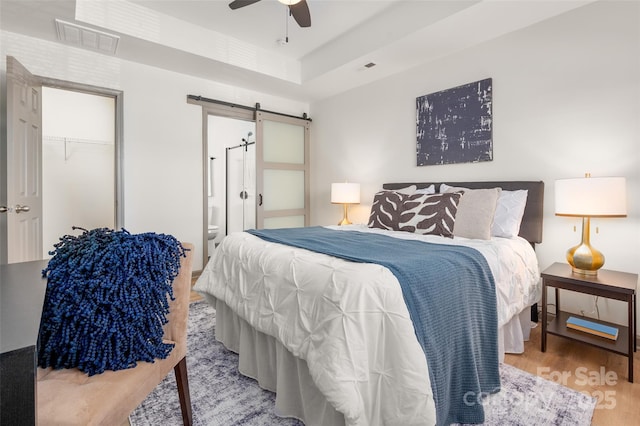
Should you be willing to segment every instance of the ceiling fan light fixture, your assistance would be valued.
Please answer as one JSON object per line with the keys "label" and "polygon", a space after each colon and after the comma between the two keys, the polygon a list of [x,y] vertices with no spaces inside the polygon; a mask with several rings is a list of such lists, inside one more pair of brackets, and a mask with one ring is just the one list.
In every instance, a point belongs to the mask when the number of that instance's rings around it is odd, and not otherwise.
{"label": "ceiling fan light fixture", "polygon": [[277,0],[281,3],[288,6],[294,5],[300,2],[302,0]]}

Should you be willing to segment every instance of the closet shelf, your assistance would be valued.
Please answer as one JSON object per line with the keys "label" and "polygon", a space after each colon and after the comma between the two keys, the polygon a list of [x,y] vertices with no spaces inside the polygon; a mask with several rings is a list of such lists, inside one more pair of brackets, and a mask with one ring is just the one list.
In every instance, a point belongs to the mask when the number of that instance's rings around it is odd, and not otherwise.
{"label": "closet shelf", "polygon": [[51,142],[55,143],[60,142],[64,144],[64,156],[65,162],[69,157],[67,147],[68,144],[100,145],[104,146],[108,145],[115,146],[114,141],[99,140],[91,139],[74,138],[68,137],[53,136],[45,135],[43,138],[43,142]]}

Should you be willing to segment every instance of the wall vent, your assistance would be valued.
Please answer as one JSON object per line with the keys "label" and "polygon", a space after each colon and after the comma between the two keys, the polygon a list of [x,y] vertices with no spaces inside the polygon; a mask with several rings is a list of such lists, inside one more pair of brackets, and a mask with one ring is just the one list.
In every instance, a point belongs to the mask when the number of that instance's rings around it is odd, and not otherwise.
{"label": "wall vent", "polygon": [[55,19],[58,39],[64,43],[107,54],[115,55],[120,38],[119,36],[76,24],[57,19]]}

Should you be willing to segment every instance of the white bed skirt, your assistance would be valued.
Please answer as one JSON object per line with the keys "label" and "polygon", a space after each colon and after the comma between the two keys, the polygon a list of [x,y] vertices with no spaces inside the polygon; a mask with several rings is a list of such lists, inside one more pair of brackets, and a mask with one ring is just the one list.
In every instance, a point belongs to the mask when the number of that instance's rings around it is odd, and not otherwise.
{"label": "white bed skirt", "polygon": [[[345,424],[344,416],[333,408],[314,384],[309,374],[306,362],[293,356],[283,345],[274,338],[255,330],[244,320],[239,317],[224,303],[209,295],[205,295],[206,300],[216,308],[216,339],[223,343],[228,349],[239,354],[239,370],[241,374],[257,380],[261,387],[276,393],[276,411],[279,416],[301,419],[307,426],[341,426]],[[530,317],[530,308],[526,308],[501,329],[499,335],[500,362],[504,361],[504,353],[522,353],[524,349],[524,341],[528,340],[531,326]]]}
{"label": "white bed skirt", "polygon": [[239,373],[257,380],[261,387],[276,393],[276,412],[279,416],[296,418],[303,421],[308,426],[322,425],[327,426],[341,426],[345,424],[344,416],[333,408],[312,381],[305,361],[295,357],[276,339],[252,328],[247,322],[236,315],[226,304],[208,296],[209,302],[213,299],[216,310],[216,339],[223,343],[228,349],[239,354]]}

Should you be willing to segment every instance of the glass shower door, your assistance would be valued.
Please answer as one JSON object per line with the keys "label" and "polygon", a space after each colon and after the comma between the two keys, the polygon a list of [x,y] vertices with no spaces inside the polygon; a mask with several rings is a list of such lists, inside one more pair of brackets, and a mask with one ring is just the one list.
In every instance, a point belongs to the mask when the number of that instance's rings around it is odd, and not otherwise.
{"label": "glass shower door", "polygon": [[245,142],[242,145],[226,149],[227,175],[226,183],[227,213],[227,233],[251,229],[256,227],[256,180],[255,176],[256,164],[256,146],[254,142]]}

